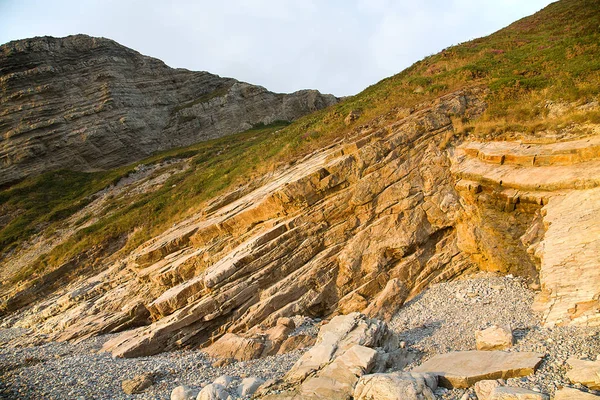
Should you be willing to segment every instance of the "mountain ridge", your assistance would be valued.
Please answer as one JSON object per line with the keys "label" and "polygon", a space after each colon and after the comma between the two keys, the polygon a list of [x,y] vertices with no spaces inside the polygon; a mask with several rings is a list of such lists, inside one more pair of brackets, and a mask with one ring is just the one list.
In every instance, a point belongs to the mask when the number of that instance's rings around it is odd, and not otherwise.
{"label": "mountain ridge", "polygon": [[267,124],[280,120],[291,121],[305,114],[336,103],[338,98],[311,90],[303,90],[288,94],[275,94],[264,88],[209,73],[170,68],[160,60],[145,56],[110,39],[78,35],[63,38],[41,37],[12,41],[0,46],[0,78],[3,111],[0,115],[0,132],[2,136],[0,185],[21,179],[29,175],[62,168],[84,171],[112,168],[139,160],[159,151],[243,131],[259,124]]}

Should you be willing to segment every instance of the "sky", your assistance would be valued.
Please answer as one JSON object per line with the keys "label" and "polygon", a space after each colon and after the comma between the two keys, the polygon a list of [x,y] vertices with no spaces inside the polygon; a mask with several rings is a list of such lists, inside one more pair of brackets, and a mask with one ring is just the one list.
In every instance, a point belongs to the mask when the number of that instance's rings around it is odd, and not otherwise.
{"label": "sky", "polygon": [[275,92],[289,92],[311,88],[341,96],[356,94],[368,86],[397,73],[424,57],[436,53],[449,46],[487,35],[541,9],[553,1],[546,0],[210,0],[0,0],[0,42],[45,35],[60,37],[79,33],[110,38],[143,54],[161,59],[170,66],[205,71],[263,86]]}

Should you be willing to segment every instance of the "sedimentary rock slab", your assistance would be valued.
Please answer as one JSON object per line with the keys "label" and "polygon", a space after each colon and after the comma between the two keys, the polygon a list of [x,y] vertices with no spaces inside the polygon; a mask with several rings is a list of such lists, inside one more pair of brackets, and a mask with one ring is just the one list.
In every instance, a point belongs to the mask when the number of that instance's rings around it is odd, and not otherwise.
{"label": "sedimentary rock slab", "polygon": [[600,390],[600,360],[594,361],[582,360],[574,358],[569,358],[567,362],[571,368],[567,373],[567,378],[573,383],[578,383],[594,390]]}
{"label": "sedimentary rock slab", "polygon": [[529,375],[535,372],[544,355],[539,353],[525,352],[481,351],[463,351],[436,355],[421,365],[413,369],[413,372],[430,373],[439,376],[439,385],[450,388],[466,388],[482,380],[504,379]]}

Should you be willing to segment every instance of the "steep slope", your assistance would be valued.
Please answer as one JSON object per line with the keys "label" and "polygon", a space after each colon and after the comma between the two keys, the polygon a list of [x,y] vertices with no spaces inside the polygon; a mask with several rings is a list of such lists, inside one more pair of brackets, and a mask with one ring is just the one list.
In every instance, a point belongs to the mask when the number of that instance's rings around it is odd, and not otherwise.
{"label": "steep slope", "polygon": [[[55,212],[70,217],[61,222],[33,218],[25,224],[38,230],[33,240],[12,241],[12,250],[5,253],[5,263],[26,266],[12,282],[16,270],[5,276],[5,324],[33,328],[55,339],[64,340],[129,329],[104,347],[118,356],[138,356],[183,346],[200,347],[227,332],[254,337],[280,317],[301,314],[320,317],[356,311],[388,319],[400,306],[433,282],[452,279],[468,271],[480,269],[520,275],[541,289],[536,304],[547,324],[599,326],[600,291],[597,224],[600,178],[599,74],[600,12],[594,0],[561,1],[491,36],[445,50],[339,104],[303,118],[287,127],[264,128],[267,134],[248,133],[167,154],[110,175],[79,176],[85,188],[58,205]],[[49,243],[58,228],[73,231],[58,242],[48,245],[44,257],[24,256],[39,243]],[[11,192],[17,198],[34,191],[41,182],[26,181]],[[24,212],[16,201],[5,205],[16,215]]]}
{"label": "steep slope", "polygon": [[77,35],[64,38],[41,37],[10,42],[0,47],[0,133],[2,137],[0,144],[0,184],[17,180],[30,175],[61,168],[83,171],[90,171],[115,167],[141,159],[157,151],[186,145],[246,130],[258,124],[268,124],[278,120],[289,121],[337,102],[336,97],[311,90],[300,91],[292,94],[275,94],[261,87],[207,73],[170,68],[159,60],[147,57],[107,39]]}

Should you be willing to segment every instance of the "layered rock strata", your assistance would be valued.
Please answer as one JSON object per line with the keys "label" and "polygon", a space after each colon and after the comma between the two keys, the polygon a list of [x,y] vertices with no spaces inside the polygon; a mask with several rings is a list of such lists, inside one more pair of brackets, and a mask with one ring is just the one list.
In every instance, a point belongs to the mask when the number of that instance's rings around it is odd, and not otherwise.
{"label": "layered rock strata", "polygon": [[[119,357],[137,357],[180,347],[197,347],[211,344],[226,333],[228,339],[252,339],[254,334],[271,330],[281,318],[302,315],[319,317],[358,312],[388,320],[404,302],[431,284],[455,278],[471,268],[525,275],[534,283],[539,279],[543,289],[538,302],[547,324],[596,324],[598,283],[596,250],[600,236],[594,234],[595,206],[600,197],[597,187],[600,179],[595,137],[555,143],[475,142],[456,135],[451,118],[476,118],[485,108],[483,90],[474,89],[457,92],[420,107],[402,120],[383,119],[357,129],[355,135],[314,153],[280,171],[257,186],[235,195],[227,194],[207,205],[205,211],[184,221],[135,250],[127,259],[119,260],[97,276],[78,282],[12,317],[6,322],[48,333],[51,339],[68,340],[132,328],[107,343],[104,349]],[[264,351],[260,344],[249,343],[253,356]],[[455,148],[455,139],[463,142]]]}
{"label": "layered rock strata", "polygon": [[0,184],[49,170],[63,168],[90,171],[118,166],[143,158],[157,151],[181,146],[246,130],[258,124],[267,124],[280,120],[290,121],[308,113],[336,103],[338,99],[331,95],[323,95],[311,89],[289,94],[275,94],[261,87],[207,73],[170,68],[159,60],[144,56],[111,40],[80,35],[62,38],[40,37],[10,42],[0,47]]}

